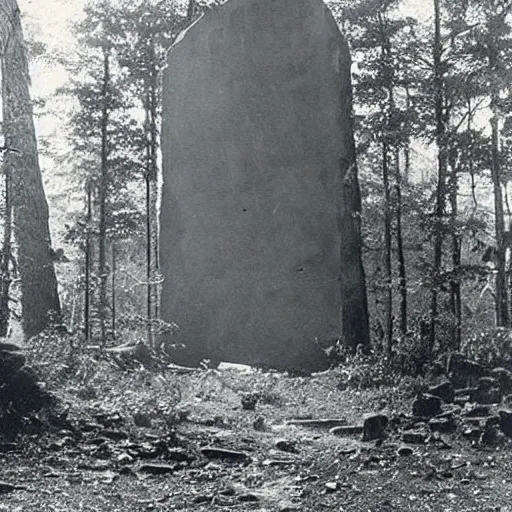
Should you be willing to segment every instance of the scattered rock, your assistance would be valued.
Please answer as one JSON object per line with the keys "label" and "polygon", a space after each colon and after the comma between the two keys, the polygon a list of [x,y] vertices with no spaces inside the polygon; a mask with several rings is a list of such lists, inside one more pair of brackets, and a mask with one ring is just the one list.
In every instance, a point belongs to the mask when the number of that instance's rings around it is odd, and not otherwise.
{"label": "scattered rock", "polygon": [[117,462],[122,465],[125,465],[130,464],[134,461],[133,457],[126,453],[121,453],[117,458]]}
{"label": "scattered rock", "polygon": [[298,453],[299,451],[297,447],[297,442],[295,441],[290,440],[286,439],[280,439],[275,442],[275,444],[276,448],[282,451],[290,453]]}
{"label": "scattered rock", "polygon": [[471,441],[478,441],[481,437],[484,431],[480,428],[470,427],[471,428],[466,428],[462,433],[462,435],[466,438]]}
{"label": "scattered rock", "polygon": [[445,418],[432,418],[429,422],[429,426],[431,430],[435,432],[446,433],[453,433],[456,429],[456,423],[453,418],[449,418],[443,417]]}
{"label": "scattered rock", "polygon": [[496,444],[498,439],[498,431],[496,425],[486,425],[482,434],[479,440],[479,443],[484,445],[491,446]]}
{"label": "scattered rock", "polygon": [[507,394],[512,393],[512,372],[504,368],[498,367],[491,370],[491,376],[495,378],[503,394]]}
{"label": "scattered rock", "polygon": [[126,432],[118,430],[105,429],[99,432],[99,434],[103,436],[112,440],[117,441],[128,439],[129,436]]}
{"label": "scattered rock", "polygon": [[486,417],[490,415],[491,413],[491,407],[487,405],[473,405],[475,406],[471,406],[463,411],[463,415],[467,417]]}
{"label": "scattered rock", "polygon": [[367,441],[371,441],[377,439],[383,439],[386,435],[386,429],[389,421],[387,416],[383,414],[373,414],[366,417],[364,421],[363,428],[363,435],[362,440],[366,442]]}
{"label": "scattered rock", "polygon": [[256,495],[252,493],[247,493],[239,496],[238,499],[241,502],[250,503],[254,503],[260,501],[260,498]]}
{"label": "scattered rock", "polygon": [[123,419],[120,414],[116,413],[99,413],[95,415],[95,420],[106,428],[111,428],[115,426],[119,425],[123,423]]}
{"label": "scattered rock", "polygon": [[500,409],[498,413],[500,420],[499,426],[502,432],[508,437],[512,437],[512,410],[504,409]]}
{"label": "scattered rock", "polygon": [[324,487],[327,492],[332,493],[336,492],[338,489],[338,483],[336,482],[327,482]]}
{"label": "scattered rock", "polygon": [[190,462],[194,460],[194,456],[190,453],[184,448],[175,447],[177,448],[166,448],[165,458],[177,462]]}
{"label": "scattered rock", "polygon": [[241,401],[242,409],[250,411],[255,410],[257,404],[260,398],[259,394],[254,392],[250,392],[252,393],[243,393],[241,396]]}
{"label": "scattered rock", "polygon": [[178,468],[176,464],[170,465],[172,464],[156,463],[146,463],[139,466],[139,471],[151,474],[161,475],[163,474],[167,474],[175,472]]}
{"label": "scattered rock", "polygon": [[243,461],[245,462],[250,460],[250,457],[246,453],[242,452],[213,447],[206,447],[201,449],[201,453],[206,457],[210,459],[222,459],[236,461]]}
{"label": "scattered rock", "polygon": [[485,377],[480,377],[477,382],[477,388],[480,390],[490,390],[490,389],[498,387],[498,383],[497,379],[494,378],[489,376],[483,376]]}
{"label": "scattered rock", "polygon": [[427,394],[424,394],[416,399],[413,403],[413,412],[414,416],[430,418],[439,415],[442,411],[442,401],[439,397]]}
{"label": "scattered rock", "polygon": [[428,434],[423,431],[409,431],[403,433],[402,438],[402,442],[409,444],[425,444],[428,438]]}
{"label": "scattered rock", "polygon": [[348,426],[344,426],[334,427],[329,430],[330,433],[336,435],[341,436],[345,436],[358,435],[363,433],[363,426],[361,425],[352,425]]}
{"label": "scattered rock", "polygon": [[479,378],[487,375],[487,370],[481,365],[467,359],[460,353],[452,353],[449,357],[447,364],[448,375],[452,383],[457,387],[466,387],[475,383]]}
{"label": "scattered rock", "polygon": [[8,494],[17,490],[27,490],[27,487],[13,484],[4,481],[0,481],[0,494]]}
{"label": "scattered rock", "polygon": [[455,397],[455,394],[453,386],[450,381],[445,381],[435,386],[433,386],[428,389],[428,394],[438,397],[446,403],[452,403]]}
{"label": "scattered rock", "polygon": [[253,427],[255,430],[263,432],[263,431],[267,430],[267,426],[265,420],[263,416],[259,416],[254,420],[253,425]]}
{"label": "scattered rock", "polygon": [[397,449],[397,455],[402,456],[409,456],[413,454],[414,452],[414,451],[411,447],[407,446],[402,446]]}
{"label": "scattered rock", "polygon": [[500,403],[502,398],[502,394],[499,387],[492,387],[490,388],[483,388],[479,389],[476,393],[475,400],[480,404],[488,404],[486,405]]}
{"label": "scattered rock", "polygon": [[322,428],[329,429],[334,427],[346,425],[347,421],[343,418],[336,418],[332,419],[300,419],[288,420],[286,424],[306,427],[317,428]]}
{"label": "scattered rock", "polygon": [[142,413],[138,412],[140,413],[135,413],[133,417],[134,424],[138,427],[145,428],[151,428],[152,424],[151,420],[147,414]]}

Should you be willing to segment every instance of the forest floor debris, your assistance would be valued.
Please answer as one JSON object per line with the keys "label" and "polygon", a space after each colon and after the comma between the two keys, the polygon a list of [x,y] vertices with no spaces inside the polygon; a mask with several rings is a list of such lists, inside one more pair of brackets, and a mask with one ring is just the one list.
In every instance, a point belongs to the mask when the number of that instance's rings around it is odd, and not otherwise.
{"label": "forest floor debris", "polygon": [[[339,389],[340,371],[334,370],[309,377],[292,377],[281,373],[230,369],[197,371],[187,374],[149,372],[143,368],[126,372],[114,367],[102,368],[86,384],[96,386],[96,392],[83,394],[75,383],[54,391],[60,398],[59,408],[38,415],[45,429],[30,431],[20,438],[4,440],[0,452],[0,511],[120,511],[176,510],[209,511],[221,510],[270,512],[331,510],[361,512],[412,511],[512,511],[512,440],[504,433],[511,423],[508,409],[503,405],[467,403],[462,406],[448,402],[457,396],[441,381],[427,389],[425,406],[414,409],[411,391],[400,387],[365,390]],[[250,393],[259,396],[253,409],[243,408],[243,397]],[[495,389],[496,381],[477,382],[476,389]],[[440,405],[428,397],[443,393]],[[424,418],[412,414],[426,411]]]}

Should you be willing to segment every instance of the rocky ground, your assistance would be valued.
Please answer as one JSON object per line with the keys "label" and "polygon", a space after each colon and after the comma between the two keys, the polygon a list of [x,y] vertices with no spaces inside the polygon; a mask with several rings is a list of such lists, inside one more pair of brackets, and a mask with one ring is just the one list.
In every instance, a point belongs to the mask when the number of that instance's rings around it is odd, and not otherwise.
{"label": "rocky ground", "polygon": [[154,372],[138,369],[126,373],[103,361],[101,371],[92,372],[88,382],[64,386],[56,391],[59,403],[28,418],[23,435],[0,442],[0,511],[145,511],[149,510],[234,511],[306,511],[329,510],[363,512],[410,511],[512,511],[512,432],[507,404],[510,380],[507,371],[473,371],[468,380],[442,377],[414,400],[411,384],[376,390],[340,389],[340,372],[335,370],[310,377],[297,377],[233,367],[180,374],[176,369]]}

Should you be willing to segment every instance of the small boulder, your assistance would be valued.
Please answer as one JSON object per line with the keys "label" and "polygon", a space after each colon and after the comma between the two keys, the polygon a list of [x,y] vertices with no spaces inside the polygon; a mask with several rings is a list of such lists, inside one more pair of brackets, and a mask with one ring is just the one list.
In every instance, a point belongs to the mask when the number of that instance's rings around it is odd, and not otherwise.
{"label": "small boulder", "polygon": [[453,433],[456,429],[456,424],[453,418],[432,418],[429,422],[430,429],[434,432],[447,433]]}
{"label": "small boulder", "polygon": [[338,489],[338,483],[336,482],[327,482],[324,487],[325,487],[326,492],[331,493],[333,493],[337,491]]}
{"label": "small boulder", "polygon": [[403,433],[402,440],[404,443],[411,444],[417,444],[417,445],[426,443],[429,436],[426,432],[422,431],[408,431]]}
{"label": "small boulder", "polygon": [[512,393],[512,372],[504,368],[498,367],[500,368],[494,368],[491,372],[491,376],[495,378],[503,394],[507,394]]}
{"label": "small boulder", "polygon": [[151,474],[158,475],[173,473],[177,470],[177,465],[173,463],[173,465],[161,463],[146,463],[139,466],[139,471]]}
{"label": "small boulder", "polygon": [[491,415],[491,407],[488,405],[473,405],[463,411],[463,415],[467,417],[486,417]]}
{"label": "small boulder", "polygon": [[450,381],[445,381],[437,385],[430,387],[428,390],[428,394],[438,397],[446,403],[452,403],[455,397],[455,394],[453,386]]}
{"label": "small boulder", "polygon": [[497,379],[493,377],[488,376],[484,376],[484,377],[479,378],[477,382],[477,386],[478,390],[489,390],[493,388],[499,387],[499,384]]}
{"label": "small boulder", "polygon": [[447,362],[448,375],[453,384],[458,387],[473,385],[474,382],[488,373],[485,367],[473,361],[468,360],[461,353],[451,353]]}
{"label": "small boulder", "polygon": [[502,398],[502,394],[499,387],[493,387],[486,389],[479,389],[476,394],[474,398],[477,403],[487,405],[493,404],[500,403]]}
{"label": "small boulder", "polygon": [[386,429],[389,421],[387,416],[383,414],[373,414],[366,417],[363,424],[363,434],[362,441],[368,441],[385,438],[386,434]]}
{"label": "small boulder", "polygon": [[250,392],[248,393],[243,393],[241,396],[241,401],[242,409],[245,410],[250,411],[255,410],[257,404],[260,398],[258,393]]}
{"label": "small boulder", "polygon": [[397,450],[397,455],[402,456],[409,456],[413,454],[414,452],[413,448],[412,448],[408,446],[400,446]]}
{"label": "small boulder", "polygon": [[275,443],[275,447],[279,450],[290,453],[298,453],[299,451],[297,447],[297,442],[293,440],[285,439],[278,439]]}
{"label": "small boulder", "polygon": [[413,415],[419,417],[423,417],[430,418],[436,416],[442,412],[442,401],[439,397],[428,394],[424,394],[416,399],[413,403]]}
{"label": "small boulder", "polygon": [[346,426],[333,427],[329,431],[331,434],[339,436],[345,436],[358,435],[363,433],[364,427],[361,425],[350,425]]}
{"label": "small boulder", "polygon": [[512,437],[512,410],[506,409],[502,409],[497,412],[500,419],[500,428],[503,433],[508,437]]}
{"label": "small boulder", "polygon": [[133,419],[134,423],[137,427],[146,428],[151,428],[152,426],[152,422],[150,418],[147,414],[139,412],[138,412],[133,415]]}

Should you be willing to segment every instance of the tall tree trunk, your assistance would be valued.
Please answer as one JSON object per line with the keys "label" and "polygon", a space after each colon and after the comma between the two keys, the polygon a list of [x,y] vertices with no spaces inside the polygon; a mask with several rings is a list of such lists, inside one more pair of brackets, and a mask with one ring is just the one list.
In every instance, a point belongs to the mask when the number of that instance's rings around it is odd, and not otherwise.
{"label": "tall tree trunk", "polygon": [[[362,260],[361,219],[361,201],[356,159],[356,152],[353,131],[352,89],[350,76],[344,76],[340,92],[344,102],[340,114],[341,123],[345,128],[343,138],[339,143],[344,150],[344,155],[340,162],[340,169],[342,184],[342,190],[340,220],[340,229],[343,234],[341,238],[341,267],[340,271],[341,281],[342,309],[342,332],[345,345],[354,351],[361,345],[364,351],[369,351],[370,347],[368,308],[365,273]],[[346,44],[344,53],[341,57],[341,63],[350,62],[349,46]]]}
{"label": "tall tree trunk", "polygon": [[157,163],[158,143],[158,72],[154,41],[151,36],[148,41],[148,48],[150,73],[148,78],[145,82],[145,89],[144,102],[146,135],[145,139],[146,153],[145,185],[146,189],[146,268],[147,290],[146,304],[147,314],[147,339],[150,346],[154,345],[154,329],[153,322],[159,315],[159,288],[156,279],[159,269],[158,244],[158,213],[157,209],[158,191],[158,167]]}
{"label": "tall tree trunk", "polygon": [[16,0],[0,0],[0,41],[2,56],[4,61],[3,92],[3,126],[7,151],[4,160],[4,171],[12,177],[12,201],[14,232],[18,247],[18,264],[20,272],[22,296],[21,301],[23,313],[23,330],[27,338],[39,333],[47,327],[53,318],[59,322],[61,312],[51,244],[48,205],[45,197],[38,157],[37,144],[33,120],[33,113],[29,87],[29,75],[19,9]]}
{"label": "tall tree trunk", "polygon": [[496,83],[497,77],[495,77],[498,57],[496,49],[491,42],[489,45],[489,69],[491,76],[491,118],[490,122],[491,126],[491,173],[493,185],[495,220],[495,229],[497,249],[496,254],[497,264],[496,287],[496,325],[505,327],[509,326],[508,292],[507,287],[506,256],[506,246],[504,238],[505,228],[503,199],[499,149],[499,85]]}
{"label": "tall tree trunk", "polygon": [[382,174],[384,190],[384,277],[385,297],[384,301],[385,315],[385,338],[384,338],[387,354],[391,355],[392,350],[393,328],[393,302],[392,279],[392,227],[391,223],[392,219],[390,190],[389,169],[389,147],[385,140],[382,145]]}
{"label": "tall tree trunk", "polygon": [[[402,217],[402,182],[400,162],[400,152],[398,148],[396,151],[396,226],[397,252],[399,281],[400,303],[400,331],[402,335],[406,335],[408,328],[408,304],[407,281],[405,254],[403,240]],[[410,164],[406,160],[406,167]]]}
{"label": "tall tree trunk", "polygon": [[429,350],[433,351],[436,338],[436,331],[438,320],[438,295],[442,270],[443,245],[444,237],[443,221],[445,212],[446,194],[446,176],[447,172],[446,149],[446,118],[444,110],[444,77],[442,65],[441,15],[440,6],[441,0],[434,0],[434,24],[435,32],[433,45],[435,112],[437,155],[438,165],[438,176],[435,200],[433,235],[433,258],[431,292]]}
{"label": "tall tree trunk", "polygon": [[460,278],[461,250],[461,242],[459,234],[457,232],[458,206],[458,191],[457,160],[455,154],[450,157],[450,164],[451,170],[449,188],[449,196],[451,211],[450,215],[451,221],[452,237],[452,277],[450,283],[450,308],[454,324],[453,327],[452,340],[453,338],[451,349],[458,350],[461,345],[462,315],[462,303]]}
{"label": "tall tree trunk", "polygon": [[116,338],[116,334],[117,326],[116,328],[117,314],[117,301],[116,290],[117,256],[116,246],[115,242],[112,242],[111,251],[111,284],[112,292],[111,290],[112,300],[111,328],[112,330],[112,338],[115,342]]}
{"label": "tall tree trunk", "polygon": [[84,312],[84,330],[86,343],[89,344],[91,340],[91,317],[90,313],[91,297],[91,263],[92,265],[91,251],[92,239],[91,241],[92,217],[92,187],[90,181],[87,183],[86,196],[87,220],[85,247],[85,265]]}
{"label": "tall tree trunk", "polygon": [[159,193],[158,186],[158,164],[159,130],[158,125],[160,96],[159,93],[159,73],[157,60],[155,50],[155,44],[153,38],[151,40],[150,52],[151,70],[149,95],[150,103],[150,153],[151,157],[150,190],[151,226],[151,237],[153,256],[153,298],[154,318],[158,319],[160,315],[159,311],[160,301],[160,284],[158,284],[156,279],[160,272],[159,249],[158,202]]}
{"label": "tall tree trunk", "polygon": [[[4,194],[4,227],[2,247],[2,252],[0,260],[0,277],[1,281],[0,288],[0,338],[6,337],[8,332],[10,319],[10,309],[9,305],[10,293],[10,289],[12,281],[10,266],[12,255],[12,216],[11,193],[11,178],[8,169],[4,169],[4,185],[5,189]],[[4,76],[3,65],[2,66],[2,77]]]}
{"label": "tall tree trunk", "polygon": [[107,300],[107,287],[108,277],[106,261],[107,235],[107,206],[108,184],[108,135],[109,113],[110,66],[110,56],[108,48],[103,48],[103,76],[102,95],[101,99],[102,103],[101,128],[101,149],[100,178],[98,195],[99,203],[98,248],[99,297],[99,313],[101,344],[104,346],[107,340],[106,329],[106,320],[108,303]]}

